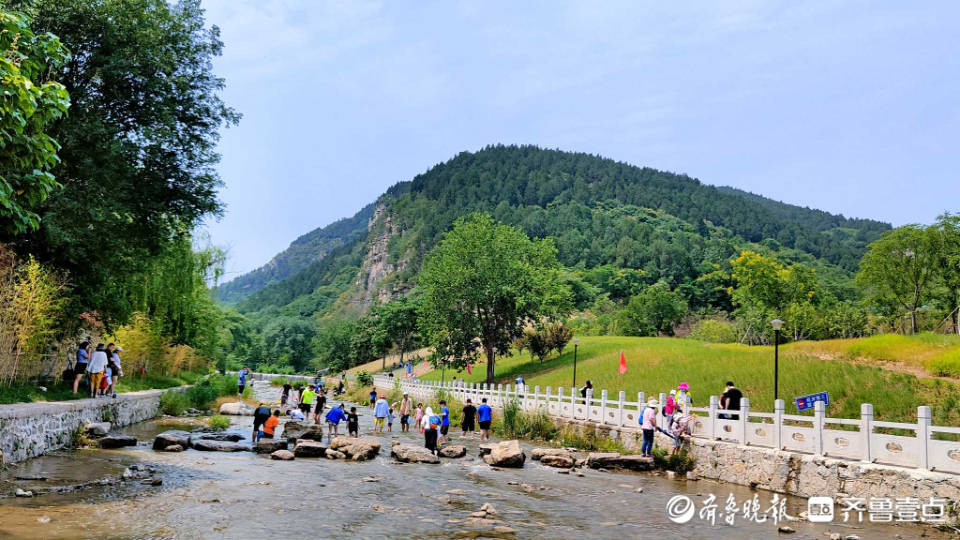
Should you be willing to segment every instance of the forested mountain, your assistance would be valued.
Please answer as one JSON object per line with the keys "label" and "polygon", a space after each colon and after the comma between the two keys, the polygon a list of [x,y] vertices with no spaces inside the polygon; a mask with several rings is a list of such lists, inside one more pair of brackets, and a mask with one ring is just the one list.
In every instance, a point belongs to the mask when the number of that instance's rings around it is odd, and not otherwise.
{"label": "forested mountain", "polygon": [[[334,306],[361,311],[377,300],[385,301],[410,289],[425,255],[458,218],[474,211],[486,211],[499,221],[522,228],[531,238],[551,237],[557,245],[559,261],[586,282],[618,297],[606,272],[623,268],[641,286],[663,281],[671,288],[685,289],[694,306],[709,299],[715,286],[697,279],[725,263],[743,247],[769,250],[786,261],[803,261],[823,269],[821,275],[850,277],[868,244],[891,227],[886,223],[844,217],[774,201],[735,189],[709,186],[687,176],[639,167],[593,155],[525,146],[495,146],[462,154],[390,189],[376,202],[366,234],[358,233],[360,222],[348,227],[340,222],[306,236],[324,238],[324,246],[340,245],[292,277],[269,285],[240,303],[240,310],[249,313],[265,310],[297,316],[320,314]],[[266,283],[266,279],[244,276],[224,287],[234,292],[242,289],[238,283]],[[296,261],[309,260],[311,255],[301,252]]]}
{"label": "forested mountain", "polygon": [[364,237],[366,233],[368,223],[373,212],[374,204],[369,204],[352,217],[341,219],[327,226],[316,229],[294,240],[287,249],[277,255],[262,267],[234,279],[218,288],[218,296],[221,301],[232,303],[262,289],[271,283],[280,282],[297,274],[310,264],[321,260],[334,249]]}

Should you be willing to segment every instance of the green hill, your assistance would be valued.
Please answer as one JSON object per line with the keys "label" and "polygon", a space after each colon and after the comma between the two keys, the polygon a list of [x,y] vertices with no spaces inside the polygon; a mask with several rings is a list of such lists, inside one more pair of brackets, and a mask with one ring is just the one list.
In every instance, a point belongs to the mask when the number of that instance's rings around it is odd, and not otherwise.
{"label": "green hill", "polygon": [[[695,306],[712,303],[710,285],[696,281],[743,248],[765,250],[785,260],[802,261],[817,267],[820,275],[835,282],[848,280],[868,244],[891,226],[877,221],[849,218],[774,201],[738,190],[710,186],[688,176],[639,167],[593,155],[525,146],[492,146],[477,152],[464,152],[412,179],[393,186],[375,203],[354,217],[305,235],[265,267],[221,287],[221,299],[239,301],[240,311],[302,316],[344,311],[363,312],[372,302],[388,300],[411,289],[424,256],[457,218],[474,211],[486,211],[500,221],[521,227],[529,236],[555,240],[560,261],[581,277],[586,285],[618,297],[616,279],[634,280],[630,288],[665,280],[672,288],[683,288]],[[624,279],[612,270],[629,270]]]}

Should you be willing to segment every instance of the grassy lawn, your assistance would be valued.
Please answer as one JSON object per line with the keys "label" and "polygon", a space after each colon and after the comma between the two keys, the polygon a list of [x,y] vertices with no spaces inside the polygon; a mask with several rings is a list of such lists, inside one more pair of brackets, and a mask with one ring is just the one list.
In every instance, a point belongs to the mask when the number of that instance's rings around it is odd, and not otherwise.
{"label": "grassy lawn", "polygon": [[[960,425],[960,386],[952,381],[924,378],[851,360],[859,355],[894,362],[909,362],[917,352],[934,355],[942,353],[947,345],[957,342],[943,335],[943,346],[940,340],[919,336],[891,341],[887,348],[883,339],[837,340],[830,342],[790,344],[781,348],[780,369],[780,397],[788,401],[788,412],[796,413],[790,400],[796,396],[827,390],[831,398],[828,416],[859,418],[860,403],[873,403],[878,419],[890,421],[913,421],[919,404],[933,407],[934,422],[943,425]],[[620,389],[626,391],[629,399],[635,399],[638,390],[653,395],[668,391],[682,381],[690,383],[696,406],[706,406],[710,395],[722,394],[725,381],[732,379],[750,400],[753,410],[771,411],[773,406],[773,348],[704,343],[692,340],[667,338],[604,337],[582,337],[578,352],[577,385],[591,378],[599,397],[601,389],[607,389],[611,398],[615,400]],[[550,358],[541,364],[524,353],[497,360],[497,381],[511,384],[518,373],[523,375],[528,385],[550,386],[555,390],[561,385],[569,392],[573,371],[573,349],[571,345],[562,356]],[[469,382],[483,382],[486,365],[482,363],[473,367],[473,375],[447,371],[446,379],[465,377]],[[621,376],[617,371],[620,350],[624,350],[629,372]],[[440,380],[440,372],[435,370],[421,378],[429,380]],[[832,350],[836,359],[821,359]],[[850,353],[851,349],[865,352]]]}
{"label": "grassy lawn", "polygon": [[[46,392],[34,383],[22,383],[9,386],[0,386],[0,404],[49,401],[61,401],[89,397],[89,387],[84,391],[78,388],[78,392],[75,396],[72,391],[72,383],[60,382],[48,385]],[[123,377],[119,380],[117,391],[120,393],[151,389],[168,388],[195,383],[203,374],[185,372],[175,376],[166,376],[154,374],[148,374],[144,376],[133,376]]]}

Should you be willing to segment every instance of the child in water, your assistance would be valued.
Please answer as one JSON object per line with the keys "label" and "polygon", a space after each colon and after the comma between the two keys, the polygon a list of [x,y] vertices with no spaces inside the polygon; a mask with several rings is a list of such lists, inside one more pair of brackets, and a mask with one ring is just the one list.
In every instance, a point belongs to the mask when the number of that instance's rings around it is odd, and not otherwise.
{"label": "child in water", "polygon": [[388,423],[388,432],[392,432],[392,428],[394,417],[393,410],[391,407],[388,411],[387,421]]}
{"label": "child in water", "polygon": [[421,421],[423,417],[424,413],[423,408],[423,403],[417,403],[416,409],[414,417],[414,425],[419,427],[421,435],[425,431]]}
{"label": "child in water", "polygon": [[347,416],[348,432],[349,435],[355,438],[358,438],[359,424],[359,416],[356,411],[356,407],[351,407],[350,412]]}

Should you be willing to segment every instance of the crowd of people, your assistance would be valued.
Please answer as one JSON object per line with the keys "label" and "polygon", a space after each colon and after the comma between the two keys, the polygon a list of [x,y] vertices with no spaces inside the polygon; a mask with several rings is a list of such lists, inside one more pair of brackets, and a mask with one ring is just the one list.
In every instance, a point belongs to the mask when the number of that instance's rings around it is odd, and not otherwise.
{"label": "crowd of people", "polygon": [[68,368],[65,379],[69,381],[72,376],[73,393],[77,394],[81,388],[89,387],[91,398],[112,396],[113,398],[117,397],[116,389],[119,378],[123,376],[119,353],[124,349],[112,343],[105,345],[100,342],[92,352],[90,342],[84,341],[78,347],[75,360],[72,367]]}

